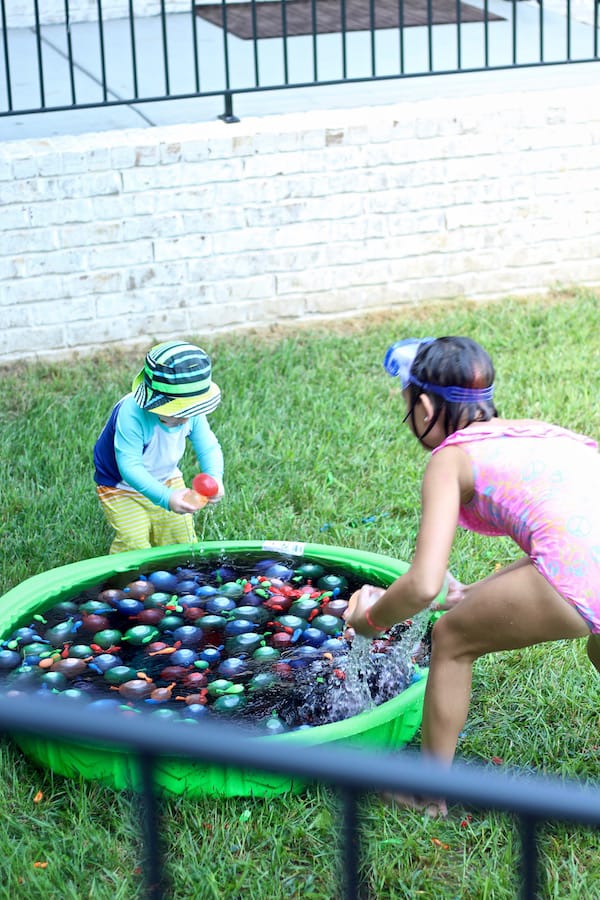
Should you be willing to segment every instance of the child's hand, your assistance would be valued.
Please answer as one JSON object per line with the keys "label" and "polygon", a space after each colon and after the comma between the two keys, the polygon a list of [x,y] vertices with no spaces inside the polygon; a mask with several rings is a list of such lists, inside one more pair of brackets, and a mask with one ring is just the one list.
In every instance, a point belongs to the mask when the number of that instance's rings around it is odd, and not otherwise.
{"label": "child's hand", "polygon": [[466,586],[460,582],[448,571],[446,574],[447,594],[442,602],[434,601],[430,606],[431,611],[439,611],[451,609],[464,599]]}
{"label": "child's hand", "polygon": [[208,503],[213,504],[218,504],[224,496],[224,486],[222,480],[218,478],[214,478],[219,488],[218,492],[214,495],[208,498]]}
{"label": "child's hand", "polygon": [[352,594],[350,598],[348,606],[343,615],[346,623],[354,629],[356,633],[370,638],[375,636],[378,632],[374,631],[367,623],[365,617],[366,612],[385,592],[384,588],[372,586],[367,584]]}
{"label": "child's hand", "polygon": [[171,511],[180,514],[192,514],[198,511],[198,503],[190,502],[189,498],[192,493],[186,488],[176,489],[171,492],[169,499],[169,507]]}

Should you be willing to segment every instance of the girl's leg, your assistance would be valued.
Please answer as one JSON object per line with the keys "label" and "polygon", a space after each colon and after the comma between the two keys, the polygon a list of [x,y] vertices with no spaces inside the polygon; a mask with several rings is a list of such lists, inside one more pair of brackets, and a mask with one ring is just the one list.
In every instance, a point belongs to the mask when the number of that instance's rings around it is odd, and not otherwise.
{"label": "girl's leg", "polygon": [[587,656],[600,674],[600,634],[593,634],[588,638],[587,647]]}
{"label": "girl's leg", "polygon": [[[467,718],[471,689],[473,661],[487,653],[520,648],[548,641],[589,636],[589,628],[577,611],[559,595],[529,561],[520,562],[497,573],[493,577],[466,587],[464,600],[438,620],[433,630],[431,659],[425,698],[422,731],[422,748],[424,752],[450,764],[454,756],[457,740]],[[600,659],[591,657],[594,664],[600,663]],[[595,641],[594,646],[598,652],[599,646]]]}

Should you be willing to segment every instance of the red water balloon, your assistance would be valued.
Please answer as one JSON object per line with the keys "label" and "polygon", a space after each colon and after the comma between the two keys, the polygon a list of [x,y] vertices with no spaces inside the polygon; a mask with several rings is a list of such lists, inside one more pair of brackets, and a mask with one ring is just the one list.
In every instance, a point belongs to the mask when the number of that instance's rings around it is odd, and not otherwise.
{"label": "red water balloon", "polygon": [[193,490],[202,496],[209,498],[215,496],[219,491],[219,486],[216,480],[211,476],[205,473],[200,473],[193,477],[192,484]]}

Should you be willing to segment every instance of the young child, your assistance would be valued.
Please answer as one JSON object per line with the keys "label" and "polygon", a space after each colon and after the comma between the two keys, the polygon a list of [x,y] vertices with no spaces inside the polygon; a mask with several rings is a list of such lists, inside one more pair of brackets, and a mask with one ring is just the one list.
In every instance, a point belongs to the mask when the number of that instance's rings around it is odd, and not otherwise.
{"label": "young child", "polygon": [[[414,557],[409,570],[386,589],[365,585],[353,595],[344,618],[360,634],[371,638],[429,606],[443,587],[457,524],[485,535],[509,535],[525,554],[520,560],[471,585],[462,585],[449,576],[448,593],[441,608],[450,610],[433,627],[430,665],[422,723],[422,751],[450,765],[468,713],[473,661],[486,654],[555,640],[587,637],[587,655],[600,672],[600,459],[595,441],[559,427],[534,420],[499,419],[493,401],[494,366],[485,350],[467,337],[401,341],[388,349],[384,364],[388,373],[400,379],[410,428],[423,447],[431,452],[422,483],[422,514]],[[436,814],[446,814],[444,800],[420,802],[421,798],[392,797],[398,802]]]}
{"label": "young child", "polygon": [[144,367],[133,381],[132,390],[116,404],[94,447],[95,479],[100,503],[106,518],[115,532],[110,553],[168,544],[196,541],[192,515],[198,507],[191,501],[178,466],[184,452],[187,438],[191,442],[201,470],[217,480],[219,491],[209,502],[218,502],[223,496],[223,454],[219,443],[205,417],[218,406],[221,396],[218,386],[211,379],[211,360],[202,348],[184,342],[171,341],[155,345],[146,355]]}

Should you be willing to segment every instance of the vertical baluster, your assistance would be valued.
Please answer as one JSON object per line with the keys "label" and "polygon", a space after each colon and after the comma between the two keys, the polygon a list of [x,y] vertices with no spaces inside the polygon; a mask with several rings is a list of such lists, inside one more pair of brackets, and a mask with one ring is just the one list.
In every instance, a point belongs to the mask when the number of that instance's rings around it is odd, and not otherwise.
{"label": "vertical baluster", "polygon": [[225,80],[226,88],[229,92],[230,84],[229,59],[228,31],[227,30],[227,11],[226,0],[221,0],[222,25],[223,35],[224,64],[225,70]]}
{"label": "vertical baluster", "polygon": [[253,43],[254,69],[255,86],[258,87],[260,83],[259,78],[258,45],[257,11],[256,8],[256,0],[251,0],[251,15],[252,21]]}
{"label": "vertical baluster", "polygon": [[484,0],[484,64],[487,69],[489,66],[489,0]]}
{"label": "vertical baluster", "polygon": [[161,0],[161,32],[162,42],[165,92],[166,96],[170,96],[170,79],[168,53],[168,40],[166,19],[165,0]]}
{"label": "vertical baluster", "polygon": [[399,6],[398,10],[399,14],[399,47],[400,69],[400,73],[403,74],[405,70],[405,58],[404,35],[404,0],[399,0]]}
{"label": "vertical baluster", "polygon": [[288,55],[287,15],[287,9],[286,4],[287,0],[281,0],[282,33],[282,38],[284,70],[284,84],[288,86],[289,82]]}
{"label": "vertical baluster", "polygon": [[356,900],[359,896],[359,855],[360,855],[357,806],[358,793],[352,788],[345,788],[341,791],[343,807],[343,823],[341,836],[342,840],[342,847],[344,896],[345,900]]}
{"label": "vertical baluster", "polygon": [[371,72],[372,76],[376,76],[376,55],[375,34],[376,30],[375,15],[375,0],[369,0],[369,12],[370,34],[371,65]]}
{"label": "vertical baluster", "polygon": [[129,0],[129,25],[132,61],[132,72],[134,92],[134,98],[138,98],[139,95],[137,69],[137,57],[135,31],[135,21],[133,5],[133,0]]}
{"label": "vertical baluster", "polygon": [[191,9],[190,11],[193,43],[194,72],[195,80],[195,87],[196,93],[200,93],[199,58],[197,28],[198,26],[197,17],[195,13],[195,4],[194,0],[191,0]]}
{"label": "vertical baluster", "polygon": [[45,92],[43,72],[43,58],[42,53],[41,30],[38,0],[34,0],[35,29],[37,54],[38,72],[38,78],[40,93],[40,107],[45,108]]}
{"label": "vertical baluster", "polygon": [[433,18],[432,4],[432,0],[427,0],[427,9],[428,23],[427,27],[428,31],[428,70],[433,72],[433,26],[432,22]]}
{"label": "vertical baluster", "polygon": [[69,73],[71,93],[71,101],[74,106],[76,103],[76,96],[74,74],[74,68],[72,48],[72,43],[70,23],[70,19],[69,0],[64,0],[66,37],[67,43],[67,51],[69,67]]}
{"label": "vertical baluster", "polygon": [[346,33],[346,7],[345,0],[341,0],[341,28],[342,50],[342,77],[347,79],[347,56]]}
{"label": "vertical baluster", "polygon": [[517,61],[517,4],[518,0],[512,0],[512,64],[515,65]]}
{"label": "vertical baluster", "polygon": [[521,855],[521,883],[523,900],[533,900],[538,896],[537,889],[537,864],[536,819],[523,813],[520,817]]}
{"label": "vertical baluster", "polygon": [[156,800],[153,772],[154,768],[154,758],[148,754],[142,753],[139,758],[142,787],[142,824],[144,860],[143,868],[146,881],[146,887],[148,900],[163,900],[163,859],[159,837],[158,820],[158,810]]}
{"label": "vertical baluster", "polygon": [[108,92],[107,87],[106,68],[105,55],[104,34],[103,23],[102,0],[97,0],[98,18],[98,28],[100,51],[100,55],[102,78],[103,99],[106,103]]}
{"label": "vertical baluster", "polygon": [[456,27],[457,49],[457,69],[462,70],[462,33],[461,10],[461,4],[460,0],[456,0]]}
{"label": "vertical baluster", "polygon": [[312,32],[313,67],[313,80],[318,82],[318,60],[317,37],[317,25],[316,12],[317,14],[316,0],[311,0],[311,10]]}
{"label": "vertical baluster", "polygon": [[11,112],[13,108],[12,99],[12,91],[10,67],[10,62],[8,42],[8,35],[5,2],[1,0],[2,27],[3,43],[3,49],[7,97],[7,109]]}

